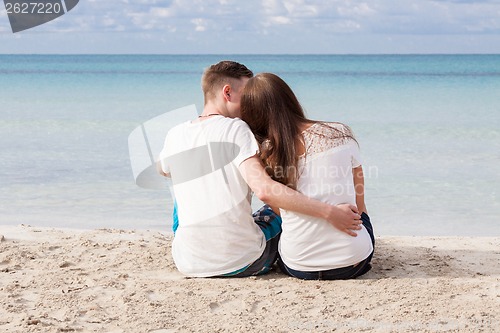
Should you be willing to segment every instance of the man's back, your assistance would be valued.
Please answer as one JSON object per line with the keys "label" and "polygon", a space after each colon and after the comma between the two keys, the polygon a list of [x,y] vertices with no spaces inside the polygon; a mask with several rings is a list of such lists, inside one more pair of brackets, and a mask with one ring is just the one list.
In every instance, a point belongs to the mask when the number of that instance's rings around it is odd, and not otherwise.
{"label": "man's back", "polygon": [[178,211],[179,224],[173,243],[172,254],[179,270],[188,276],[214,276],[233,272],[250,264],[260,257],[265,246],[265,238],[259,227],[254,222],[251,214],[250,191],[238,169],[239,163],[256,154],[258,147],[251,131],[243,121],[216,115],[202,121],[188,122],[175,127],[168,133],[163,151],[160,155],[163,171],[171,174]]}

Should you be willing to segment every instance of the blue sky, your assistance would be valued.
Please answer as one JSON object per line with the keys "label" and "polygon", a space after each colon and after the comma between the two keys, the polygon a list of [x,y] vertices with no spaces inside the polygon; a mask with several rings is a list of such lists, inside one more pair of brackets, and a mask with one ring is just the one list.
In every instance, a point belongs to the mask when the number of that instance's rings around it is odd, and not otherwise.
{"label": "blue sky", "polygon": [[340,53],[500,53],[500,0],[467,1],[463,0],[382,0],[361,1],[341,0],[260,0],[256,1],[216,0],[80,0],[79,4],[67,14],[49,23],[15,34],[11,31],[5,8],[0,6],[0,53],[96,53],[213,54]]}

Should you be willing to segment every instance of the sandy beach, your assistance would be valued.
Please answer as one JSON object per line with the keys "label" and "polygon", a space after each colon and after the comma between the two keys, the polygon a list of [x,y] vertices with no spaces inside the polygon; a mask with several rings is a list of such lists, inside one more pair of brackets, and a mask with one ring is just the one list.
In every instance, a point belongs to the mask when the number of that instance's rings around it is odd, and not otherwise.
{"label": "sandy beach", "polygon": [[398,237],[378,236],[372,271],[358,280],[340,281],[303,281],[288,277],[277,270],[263,277],[236,279],[195,279],[183,277],[175,268],[170,252],[171,235],[158,232],[102,229],[89,231],[21,226],[0,226],[0,332],[141,332],[156,333],[179,332],[415,332],[495,332],[500,325],[500,238],[426,237]]}

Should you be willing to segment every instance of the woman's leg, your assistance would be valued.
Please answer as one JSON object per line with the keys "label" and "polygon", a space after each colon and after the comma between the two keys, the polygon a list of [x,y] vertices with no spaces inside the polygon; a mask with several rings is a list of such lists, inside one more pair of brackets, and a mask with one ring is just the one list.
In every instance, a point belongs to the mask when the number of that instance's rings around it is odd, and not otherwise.
{"label": "woman's leg", "polygon": [[[278,260],[278,264],[280,268],[285,274],[298,278],[308,280],[339,280],[356,278],[366,273],[372,268],[370,263],[373,255],[373,250],[372,253],[365,259],[356,265],[329,270],[308,272],[293,270],[285,265],[282,260]],[[370,236],[373,246],[375,246],[375,240],[372,226],[369,217],[366,213],[361,213],[361,219],[365,228]]]}
{"label": "woman's leg", "polygon": [[278,264],[281,270],[287,275],[301,279],[308,280],[337,280],[350,279],[354,274],[360,270],[359,265],[353,266],[344,267],[330,270],[320,271],[300,271],[292,269],[284,264],[282,260],[278,260]]}

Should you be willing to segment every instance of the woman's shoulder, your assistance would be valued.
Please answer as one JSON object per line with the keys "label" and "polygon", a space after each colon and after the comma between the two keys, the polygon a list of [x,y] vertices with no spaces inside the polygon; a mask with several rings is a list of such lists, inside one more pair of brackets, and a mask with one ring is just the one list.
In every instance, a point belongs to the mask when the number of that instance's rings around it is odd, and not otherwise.
{"label": "woman's shoulder", "polygon": [[347,144],[351,141],[356,141],[350,127],[342,123],[336,122],[316,122],[303,132],[306,148],[306,155],[309,155],[322,152]]}
{"label": "woman's shoulder", "polygon": [[318,135],[323,136],[334,139],[337,138],[341,138],[350,137],[354,138],[354,134],[352,130],[348,125],[339,122],[335,122],[317,121],[304,132],[306,134]]}

